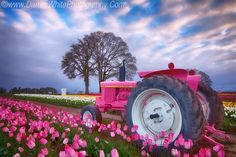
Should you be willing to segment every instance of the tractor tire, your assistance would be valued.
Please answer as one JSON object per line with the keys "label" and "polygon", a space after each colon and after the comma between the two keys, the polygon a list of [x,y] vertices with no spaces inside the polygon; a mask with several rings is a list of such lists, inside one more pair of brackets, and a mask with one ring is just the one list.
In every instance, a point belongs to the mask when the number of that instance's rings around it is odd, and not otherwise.
{"label": "tractor tire", "polygon": [[87,116],[91,115],[90,116],[94,122],[95,120],[99,123],[103,122],[102,121],[102,117],[101,113],[96,106],[88,105],[90,106],[85,106],[82,108],[81,115],[81,120],[82,120],[86,121],[85,126],[85,127],[89,128],[93,128],[92,127],[89,123],[90,120],[89,119],[85,119],[88,117]]}
{"label": "tractor tire", "polygon": [[[134,125],[138,125],[138,129],[134,133],[145,136],[147,134],[154,142],[154,135],[158,135],[158,140],[153,143],[158,145],[157,149],[154,150],[158,152],[161,151],[162,153],[164,149],[163,144],[163,138],[167,138],[167,134],[171,132],[174,133],[173,138],[169,145],[169,148],[173,148],[174,142],[181,133],[185,139],[191,139],[194,143],[198,142],[201,138],[203,133],[203,129],[205,121],[201,105],[191,89],[184,83],[173,77],[161,75],[144,79],[134,88],[128,99],[126,107],[126,116],[127,124],[131,130],[134,126]],[[140,139],[135,141],[141,148],[142,146],[143,140]],[[161,138],[160,139],[161,131],[166,131],[165,137]],[[146,149],[151,146],[147,145]]]}
{"label": "tractor tire", "polygon": [[199,86],[198,87],[198,97],[202,105],[203,109],[203,111],[205,118],[209,125],[213,125],[217,128],[219,128],[222,123],[223,123],[224,119],[224,109],[223,105],[219,99],[216,91],[215,91],[209,86],[207,86],[200,82]]}

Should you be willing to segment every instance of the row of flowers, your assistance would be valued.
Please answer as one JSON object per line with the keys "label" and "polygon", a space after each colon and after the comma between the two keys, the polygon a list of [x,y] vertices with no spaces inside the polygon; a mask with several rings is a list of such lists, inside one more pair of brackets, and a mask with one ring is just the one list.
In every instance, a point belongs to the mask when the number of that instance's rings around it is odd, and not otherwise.
{"label": "row of flowers", "polygon": [[225,117],[229,119],[230,120],[235,121],[236,119],[236,107],[231,107],[233,106],[229,107],[224,107],[224,109]]}
{"label": "row of flowers", "polygon": [[224,106],[225,107],[236,107],[236,102],[232,101],[224,101],[222,102]]}
{"label": "row of flowers", "polygon": [[65,100],[74,101],[78,101],[89,102],[93,102],[94,104],[95,100],[95,97],[93,96],[82,96],[84,95],[80,96],[66,95],[54,95],[38,94],[14,94],[17,96],[31,97],[35,97],[49,99]]}
{"label": "row of flowers", "polygon": [[[182,135],[179,135],[173,146],[168,145],[171,140],[172,142],[173,134],[170,133],[166,135],[164,131],[159,134],[161,135],[156,135],[153,140],[147,136],[149,135],[141,136],[136,133],[138,126],[136,125],[129,130],[128,125],[122,125],[113,121],[107,124],[101,124],[94,121],[89,121],[93,127],[92,129],[84,129],[83,125],[85,122],[81,120],[81,116],[77,115],[75,116],[66,112],[56,110],[52,110],[46,107],[36,105],[33,103],[21,101],[16,101],[9,99],[0,98],[0,146],[5,145],[5,155],[3,152],[3,156],[12,156],[16,157],[23,156],[36,156],[40,157],[49,156],[72,157],[97,156],[103,157],[108,156],[114,157],[125,156],[149,156],[158,146],[155,141],[161,138],[163,139],[163,148],[173,156],[179,156],[189,157],[191,155],[195,157],[210,157],[215,151],[219,157],[224,157],[224,151],[221,145],[217,145],[212,148],[208,147],[199,148],[199,147],[193,149],[193,142],[189,139],[184,139]],[[143,140],[141,150],[137,152],[133,142],[138,140]],[[122,149],[121,145],[125,145]]]}

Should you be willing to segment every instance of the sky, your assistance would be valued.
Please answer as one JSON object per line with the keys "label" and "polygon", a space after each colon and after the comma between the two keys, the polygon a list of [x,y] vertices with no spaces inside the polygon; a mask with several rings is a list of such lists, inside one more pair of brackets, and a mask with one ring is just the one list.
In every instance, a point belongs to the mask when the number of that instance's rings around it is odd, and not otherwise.
{"label": "sky", "polygon": [[[37,88],[50,86],[57,89],[66,88],[71,92],[76,92],[84,90],[83,80],[78,78],[70,81],[63,73],[60,67],[62,58],[69,50],[71,44],[75,43],[85,35],[97,31],[112,32],[117,36],[119,36],[128,44],[130,52],[137,58],[137,66],[139,70],[158,70],[167,68],[168,63],[173,62],[176,68],[198,69],[207,73],[211,78],[213,82],[213,88],[222,91],[236,91],[236,0],[155,0],[151,1],[143,0],[133,0],[129,1],[119,0],[107,1],[109,0],[94,0],[90,1],[78,0],[73,1],[59,0],[0,0],[0,87],[10,89],[16,86]],[[91,78],[90,87],[90,92],[98,92],[98,82],[96,78]],[[133,80],[140,80],[137,75]]]}

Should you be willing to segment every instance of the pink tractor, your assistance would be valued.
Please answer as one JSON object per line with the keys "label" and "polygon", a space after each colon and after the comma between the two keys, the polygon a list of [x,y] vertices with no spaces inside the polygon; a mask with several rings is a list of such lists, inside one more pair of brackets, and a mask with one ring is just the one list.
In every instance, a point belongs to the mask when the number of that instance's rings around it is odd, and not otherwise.
{"label": "pink tractor", "polygon": [[[223,121],[224,111],[222,104],[218,100],[217,94],[210,86],[205,84],[200,74],[192,70],[178,69],[174,68],[174,63],[169,63],[169,69],[157,71],[141,71],[137,73],[143,79],[139,82],[129,81],[125,81],[125,69],[124,65],[120,69],[120,76],[119,81],[111,81],[101,82],[101,96],[96,98],[96,106],[85,106],[82,110],[82,119],[85,120],[88,115],[94,120],[101,122],[102,120],[101,112],[105,112],[109,110],[114,110],[119,111],[129,127],[131,129],[134,125],[138,125],[136,133],[143,136],[148,135],[150,139],[154,139],[155,135],[161,136],[161,132],[165,131],[165,135],[172,133],[173,137],[171,143],[173,143],[181,133],[185,139],[191,139],[194,143],[200,140],[206,134],[204,133],[206,126],[212,126],[209,128],[214,130],[214,127],[218,127]],[[163,139],[159,137],[155,143],[159,146],[163,146]],[[136,142],[142,145],[142,139]],[[210,139],[206,136],[207,140],[214,144]]]}

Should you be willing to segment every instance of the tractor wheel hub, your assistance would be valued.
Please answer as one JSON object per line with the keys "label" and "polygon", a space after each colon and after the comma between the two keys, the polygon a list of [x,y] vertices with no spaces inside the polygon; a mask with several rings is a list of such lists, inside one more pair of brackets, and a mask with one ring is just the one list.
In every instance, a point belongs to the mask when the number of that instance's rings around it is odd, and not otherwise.
{"label": "tractor wheel hub", "polygon": [[149,128],[151,132],[156,133],[156,134],[161,132],[162,131],[166,131],[170,129],[174,121],[174,115],[171,111],[171,109],[170,105],[166,102],[160,99],[152,99],[151,101],[147,102],[147,103],[143,109],[143,113],[144,121],[145,125]]}

